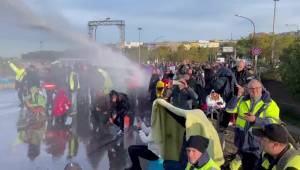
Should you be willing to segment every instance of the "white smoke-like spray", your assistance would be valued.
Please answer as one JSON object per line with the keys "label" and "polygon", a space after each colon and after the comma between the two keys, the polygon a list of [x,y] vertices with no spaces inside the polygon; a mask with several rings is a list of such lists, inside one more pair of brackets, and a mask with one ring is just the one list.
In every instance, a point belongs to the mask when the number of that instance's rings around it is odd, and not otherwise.
{"label": "white smoke-like spray", "polygon": [[[83,55],[80,57],[85,57],[88,55],[92,54],[94,58],[92,62],[95,64],[107,67],[119,69],[128,70],[129,72],[137,74],[139,78],[136,80],[138,84],[144,84],[145,87],[149,81],[144,79],[145,77],[142,72],[139,68],[137,64],[131,62],[124,56],[119,52],[115,52],[108,48],[95,43],[89,40],[86,35],[84,35],[74,29],[69,23],[66,19],[61,16],[55,15],[55,19],[50,17],[45,18],[39,15],[32,10],[21,0],[0,0],[0,19],[11,26],[12,26],[29,31],[39,31],[48,36],[54,37],[63,41],[70,42],[80,49],[77,55]],[[123,85],[127,84],[128,78],[125,72],[119,72],[112,75],[113,79],[118,79],[120,83],[115,86],[117,90],[119,89],[124,91]]]}

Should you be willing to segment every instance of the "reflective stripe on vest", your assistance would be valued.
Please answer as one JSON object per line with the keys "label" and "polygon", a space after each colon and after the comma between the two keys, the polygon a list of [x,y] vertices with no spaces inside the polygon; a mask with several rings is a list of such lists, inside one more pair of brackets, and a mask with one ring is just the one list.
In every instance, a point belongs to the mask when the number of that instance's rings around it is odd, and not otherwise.
{"label": "reflective stripe on vest", "polygon": [[206,164],[199,168],[197,168],[193,166],[191,165],[193,164],[188,163],[186,168],[184,169],[187,170],[220,170],[220,168],[211,158]]}

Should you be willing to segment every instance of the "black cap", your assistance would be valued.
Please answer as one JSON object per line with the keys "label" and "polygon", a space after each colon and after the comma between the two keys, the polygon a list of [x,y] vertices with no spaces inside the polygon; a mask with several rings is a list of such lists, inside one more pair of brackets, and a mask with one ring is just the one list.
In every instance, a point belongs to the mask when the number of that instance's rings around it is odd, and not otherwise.
{"label": "black cap", "polygon": [[284,126],[283,125],[277,124],[270,124],[263,127],[264,128],[253,129],[252,131],[253,135],[260,137],[265,137],[275,142],[282,143],[286,144],[289,143],[288,138],[288,133]]}
{"label": "black cap", "polygon": [[190,137],[187,142],[187,147],[189,147],[194,148],[203,153],[205,152],[208,146],[209,142],[210,141],[206,138],[198,135],[196,136],[190,136]]}

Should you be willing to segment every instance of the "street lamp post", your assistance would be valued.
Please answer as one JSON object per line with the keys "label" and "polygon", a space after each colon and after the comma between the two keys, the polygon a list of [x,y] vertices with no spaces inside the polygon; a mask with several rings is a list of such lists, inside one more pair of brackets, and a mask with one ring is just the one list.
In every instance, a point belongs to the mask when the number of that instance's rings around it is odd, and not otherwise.
{"label": "street lamp post", "polygon": [[[256,31],[255,26],[255,24],[253,20],[247,17],[236,14],[235,16],[238,17],[248,20],[252,25],[253,27],[253,33],[252,37],[253,45],[252,43],[253,48],[254,48],[256,44],[255,37],[255,29]],[[255,56],[254,61],[254,70],[256,75],[257,73],[257,57],[259,56],[255,55],[254,58]]]}
{"label": "street lamp post", "polygon": [[[152,42],[151,53],[153,51],[156,46],[156,42],[160,39],[165,37],[163,36],[160,36],[156,37],[155,40],[154,38]],[[155,58],[155,56],[152,57]],[[155,60],[158,58],[154,59]]]}
{"label": "street lamp post", "polygon": [[163,36],[160,36],[156,37],[153,41],[153,43],[155,43],[160,39],[165,37]]}
{"label": "street lamp post", "polygon": [[94,32],[94,39],[96,43],[96,39],[97,35],[96,37],[97,32],[97,28],[98,28],[96,25]]}
{"label": "street lamp post", "polygon": [[272,34],[272,45],[271,50],[272,48],[271,57],[271,66],[273,67],[274,61],[274,57],[275,53],[274,55],[275,51],[274,53],[275,43],[275,27],[276,15],[276,11],[277,1],[280,1],[278,0],[273,0],[274,2],[274,8],[273,19]]}
{"label": "street lamp post", "polygon": [[255,46],[255,37],[256,29],[255,24],[253,20],[247,17],[236,14],[235,16],[238,17],[248,20],[252,25],[253,27],[253,35],[252,36],[253,46]]}
{"label": "street lamp post", "polygon": [[139,42],[138,47],[138,53],[139,61],[139,65],[141,62],[141,57],[140,44],[140,35],[142,28],[140,27],[138,27],[139,35],[139,39],[138,44]]}
{"label": "street lamp post", "polygon": [[42,51],[43,45],[43,41],[40,41],[40,51]]}

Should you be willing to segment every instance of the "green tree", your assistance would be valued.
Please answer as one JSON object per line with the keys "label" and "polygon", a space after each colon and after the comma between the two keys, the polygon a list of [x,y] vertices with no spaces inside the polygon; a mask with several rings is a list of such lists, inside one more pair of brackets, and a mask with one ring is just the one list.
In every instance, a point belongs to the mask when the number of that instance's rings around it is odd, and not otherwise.
{"label": "green tree", "polygon": [[281,78],[282,78],[284,85],[285,83],[293,95],[299,99],[300,97],[300,49],[300,39],[296,39],[288,48],[284,49],[280,57],[281,64],[280,67]]}
{"label": "green tree", "polygon": [[237,56],[241,57],[248,56],[249,56],[250,53],[249,52],[251,48],[253,45],[253,43],[251,39],[247,38],[240,38],[242,39],[238,40],[236,46]]}
{"label": "green tree", "polygon": [[[132,48],[126,48],[125,51],[125,55],[131,60],[137,62],[139,61],[139,51],[138,53],[139,48],[138,47],[134,47]],[[147,47],[143,46],[140,47],[141,53],[141,61],[142,63],[147,61],[148,59],[149,61],[150,52]]]}
{"label": "green tree", "polygon": [[173,61],[172,58],[172,54],[173,54],[171,49],[172,48],[163,46],[161,47],[160,47],[153,49],[151,53],[151,58],[150,56],[151,60],[159,59],[157,60],[161,61]]}

